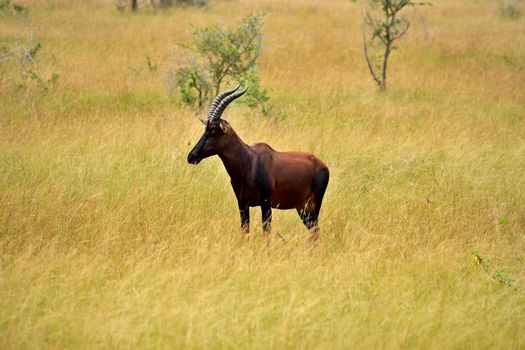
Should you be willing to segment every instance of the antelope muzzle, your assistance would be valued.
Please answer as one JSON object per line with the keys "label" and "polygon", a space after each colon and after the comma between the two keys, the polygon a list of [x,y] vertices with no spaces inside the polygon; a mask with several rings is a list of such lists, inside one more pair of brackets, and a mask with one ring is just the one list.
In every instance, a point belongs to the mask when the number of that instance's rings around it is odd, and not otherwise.
{"label": "antelope muzzle", "polygon": [[194,152],[190,152],[188,155],[187,159],[188,163],[197,165],[203,159],[201,158],[193,153]]}

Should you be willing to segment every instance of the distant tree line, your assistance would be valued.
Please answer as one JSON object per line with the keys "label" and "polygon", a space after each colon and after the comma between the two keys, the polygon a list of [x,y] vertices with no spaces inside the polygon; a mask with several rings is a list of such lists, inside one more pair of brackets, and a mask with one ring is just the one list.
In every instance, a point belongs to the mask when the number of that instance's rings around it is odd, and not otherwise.
{"label": "distant tree line", "polygon": [[[209,0],[149,0],[149,4],[154,8],[167,8],[177,6],[196,6],[200,7],[208,5]],[[126,7],[126,0],[116,0],[115,3],[116,6],[119,11],[124,11]],[[139,0],[130,0],[129,5],[132,11],[136,12],[139,8]]]}
{"label": "distant tree line", "polygon": [[[257,61],[261,53],[262,43],[262,18],[259,14],[243,18],[236,28],[228,29],[218,25],[194,29],[192,35],[193,44],[189,46],[178,45],[180,49],[172,57],[172,64],[167,75],[169,94],[178,94],[182,103],[201,108],[207,104],[225,85],[232,84],[250,85],[246,100],[250,107],[260,106],[263,111],[268,111],[266,103],[269,98],[265,89],[261,89],[257,66]],[[408,8],[414,10],[419,7],[433,4],[429,2],[414,0],[366,0],[363,15],[363,51],[369,73],[381,92],[386,92],[390,66],[389,62],[391,55],[397,47],[397,43],[408,33],[414,18]],[[524,0],[497,0],[499,10],[502,17],[515,19],[521,16],[521,7]],[[148,0],[152,8],[168,8],[176,6],[206,6],[210,0]],[[128,1],[131,9],[136,12],[139,6],[138,0],[116,0],[121,4]],[[423,18],[418,12],[418,17]],[[151,68],[149,57],[148,64]]]}

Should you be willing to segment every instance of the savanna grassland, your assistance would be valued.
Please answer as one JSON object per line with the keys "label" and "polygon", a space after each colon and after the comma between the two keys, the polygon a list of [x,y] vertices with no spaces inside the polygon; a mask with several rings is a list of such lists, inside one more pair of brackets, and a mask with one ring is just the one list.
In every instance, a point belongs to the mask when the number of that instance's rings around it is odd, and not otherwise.
{"label": "savanna grassland", "polygon": [[[0,64],[0,349],[49,348],[328,348],[525,348],[525,19],[502,19],[494,1],[435,0],[433,7],[420,8],[426,27],[417,19],[391,58],[388,94],[379,93],[371,80],[363,57],[361,29],[362,3],[339,0],[249,1],[213,1],[206,9],[186,8],[118,13],[112,1],[18,1],[29,7],[30,18],[23,24],[15,18],[0,18],[0,43],[12,43],[30,35],[43,46],[38,54],[38,79],[23,79],[17,60]],[[268,244],[262,233],[259,210],[252,209],[251,237],[241,238],[236,201],[223,165],[215,156],[194,167],[187,164],[186,155],[204,130],[194,111],[168,96],[165,77],[175,43],[190,43],[191,24],[197,27],[218,22],[229,26],[256,9],[265,12],[264,47],[259,63],[262,86],[269,89],[273,111],[268,117],[234,102],[224,116],[246,142],[266,141],[278,150],[304,150],[316,154],[330,166],[331,178],[320,217],[321,239],[313,246],[295,211],[274,211],[272,238]]]}

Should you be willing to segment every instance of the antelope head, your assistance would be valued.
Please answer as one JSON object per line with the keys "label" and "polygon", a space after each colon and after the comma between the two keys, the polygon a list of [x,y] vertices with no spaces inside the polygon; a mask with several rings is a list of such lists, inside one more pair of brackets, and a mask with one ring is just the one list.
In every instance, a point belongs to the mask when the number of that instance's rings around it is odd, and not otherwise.
{"label": "antelope head", "polygon": [[239,89],[239,86],[234,89],[226,91],[216,96],[211,105],[207,119],[203,123],[205,126],[205,130],[200,139],[190,152],[187,159],[189,164],[197,164],[203,159],[217,154],[228,145],[228,142],[231,135],[231,128],[228,122],[221,119],[222,114],[228,105],[246,92],[247,88],[239,92],[235,92]]}

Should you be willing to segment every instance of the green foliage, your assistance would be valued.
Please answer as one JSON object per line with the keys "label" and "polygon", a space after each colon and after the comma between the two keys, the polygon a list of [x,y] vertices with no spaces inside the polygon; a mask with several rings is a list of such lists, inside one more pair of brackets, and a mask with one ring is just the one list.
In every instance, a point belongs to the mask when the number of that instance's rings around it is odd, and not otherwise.
{"label": "green foliage", "polygon": [[39,51],[41,50],[42,46],[40,42],[34,43],[32,37],[33,36],[28,37],[23,40],[10,43],[0,48],[0,64],[5,63],[11,61],[17,62],[21,71],[23,72],[27,70],[29,65],[30,66],[36,67],[36,58]]}
{"label": "green foliage", "polygon": [[204,106],[205,102],[211,98],[211,86],[207,71],[204,66],[196,62],[195,57],[192,56],[188,58],[187,65],[168,72],[168,83],[170,92],[170,96],[174,94],[176,89],[179,94],[181,101],[185,104],[193,106],[197,105],[200,108]]}
{"label": "green foliage", "polygon": [[52,73],[50,77],[45,77],[39,72],[37,61],[37,54],[42,50],[42,45],[39,41],[34,45],[31,40],[29,42],[24,44],[16,43],[15,47],[9,51],[8,49],[2,49],[6,51],[4,55],[6,61],[11,60],[17,63],[20,73],[20,80],[15,85],[17,89],[22,89],[28,87],[29,84],[34,83],[36,86],[44,91],[47,91],[55,85],[58,81],[60,76],[56,73]]}
{"label": "green foliage", "polygon": [[126,8],[126,0],[115,0],[115,6],[119,12],[124,12]]}
{"label": "green foliage", "polygon": [[240,102],[244,103],[251,108],[256,108],[260,105],[262,113],[266,115],[269,114],[271,107],[267,102],[269,101],[269,97],[267,91],[261,88],[260,84],[260,80],[257,69],[257,65],[255,65],[247,71],[246,74],[240,75],[238,81],[241,86],[250,86],[243,99],[240,100]]}
{"label": "green foliage", "polygon": [[241,101],[252,108],[260,107],[263,112],[269,112],[266,104],[269,99],[267,92],[261,88],[257,68],[257,60],[261,54],[263,17],[259,13],[244,17],[234,29],[227,29],[218,25],[195,29],[192,34],[193,46],[185,48],[186,52],[180,56],[186,57],[183,61],[179,61],[176,67],[168,72],[168,82],[170,93],[178,92],[183,103],[199,107],[203,106],[222,90],[225,84],[239,84],[249,86],[247,97]]}
{"label": "green foliage", "polygon": [[479,255],[475,249],[472,253],[473,262],[481,267],[486,274],[492,279],[502,284],[515,290],[518,290],[518,288],[515,284],[514,279],[510,276],[502,269],[497,269],[492,272],[491,269],[491,262]]}
{"label": "green foliage", "polygon": [[16,3],[13,3],[9,0],[4,0],[0,2],[0,18],[5,17],[17,17],[23,19],[27,19],[29,14],[29,11],[27,7]]}
{"label": "green foliage", "polygon": [[146,56],[147,64],[148,68],[151,73],[155,73],[158,69],[158,64],[154,63],[150,57],[149,55]]}
{"label": "green foliage", "polygon": [[500,14],[503,18],[511,19],[515,20],[522,16],[522,8],[523,0],[499,0],[498,3]]}
{"label": "green foliage", "polygon": [[244,18],[241,22],[238,27],[230,31],[222,28],[218,25],[197,29],[193,32],[193,41],[196,49],[200,54],[204,56],[209,63],[209,67],[216,90],[218,94],[220,84],[225,77],[230,74],[234,76],[242,75],[255,65],[256,61],[260,54],[261,48],[262,30],[262,17],[255,15]]}
{"label": "green foliage", "polygon": [[54,73],[48,78],[43,78],[37,71],[31,70],[23,72],[22,77],[25,83],[20,83],[16,86],[19,88],[23,88],[26,87],[26,82],[32,81],[36,83],[38,87],[45,91],[47,91],[56,84],[60,76],[56,73]]}
{"label": "green foliage", "polygon": [[0,47],[0,65],[4,70],[3,74],[7,77],[4,81],[14,81],[14,86],[18,89],[22,89],[27,87],[31,84],[35,85],[42,90],[47,91],[58,81],[59,76],[56,72],[45,78],[40,71],[37,62],[37,57],[42,49],[42,44],[33,40],[33,30],[30,26],[29,21],[29,9],[25,6],[13,3],[9,0],[5,0],[0,3],[0,18],[5,17],[12,17],[20,20],[17,24],[22,35],[20,39],[12,42],[8,41]]}

